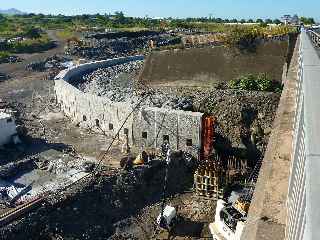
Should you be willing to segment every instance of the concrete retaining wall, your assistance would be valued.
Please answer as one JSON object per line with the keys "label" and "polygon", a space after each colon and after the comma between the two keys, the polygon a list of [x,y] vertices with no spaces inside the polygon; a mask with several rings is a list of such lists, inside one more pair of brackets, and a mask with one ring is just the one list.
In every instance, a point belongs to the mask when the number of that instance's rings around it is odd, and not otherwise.
{"label": "concrete retaining wall", "polygon": [[55,90],[57,101],[61,106],[62,111],[75,122],[86,128],[89,128],[97,132],[102,132],[107,135],[115,136],[126,119],[126,122],[119,133],[119,139],[126,139],[126,132],[129,137],[129,143],[141,148],[148,147],[155,148],[159,148],[165,139],[169,139],[170,144],[173,150],[182,150],[190,152],[196,157],[198,154],[198,149],[201,145],[201,135],[202,113],[189,112],[155,108],[147,108],[134,110],[134,106],[124,103],[112,102],[107,98],[85,93],[79,90],[69,83],[73,77],[98,68],[121,64],[133,61],[142,60],[143,56],[136,56],[134,57],[123,58],[94,62],[85,64],[74,67],[66,71],[61,72],[56,78],[55,83]]}
{"label": "concrete retaining wall", "polygon": [[8,143],[12,141],[12,137],[17,133],[16,129],[16,125],[14,119],[8,114],[0,112],[0,146],[1,146]]}
{"label": "concrete retaining wall", "polygon": [[75,66],[67,70],[61,71],[59,75],[57,75],[56,79],[62,79],[65,81],[69,82],[72,78],[85,73],[89,71],[93,71],[99,68],[105,68],[110,67],[114,65],[123,64],[133,61],[135,61],[144,60],[144,56],[140,55],[138,56],[134,56],[118,58],[91,62]]}
{"label": "concrete retaining wall", "polygon": [[298,84],[297,77],[299,66],[299,39],[296,44],[292,59],[287,73],[283,78],[284,87],[275,119],[273,125],[273,129],[269,140],[268,145],[260,171],[258,180],[256,184],[255,190],[248,214],[248,218],[242,235],[241,240],[285,240],[285,230],[287,222],[287,195],[288,191],[293,141],[293,129],[296,110],[296,88]]}

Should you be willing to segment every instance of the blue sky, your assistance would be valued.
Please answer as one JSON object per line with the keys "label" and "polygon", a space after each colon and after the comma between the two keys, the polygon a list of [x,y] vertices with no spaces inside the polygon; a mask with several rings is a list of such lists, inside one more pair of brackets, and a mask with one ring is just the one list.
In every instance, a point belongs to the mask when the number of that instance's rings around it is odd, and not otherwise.
{"label": "blue sky", "polygon": [[227,18],[273,18],[277,18],[285,14],[297,14],[301,16],[311,16],[320,21],[320,0],[306,0],[302,1],[294,0],[0,0],[0,9],[15,8],[27,12],[60,14],[59,13],[71,15],[86,13],[112,13],[117,10],[122,11],[127,15],[132,16],[169,17],[208,16],[211,14],[216,17]]}

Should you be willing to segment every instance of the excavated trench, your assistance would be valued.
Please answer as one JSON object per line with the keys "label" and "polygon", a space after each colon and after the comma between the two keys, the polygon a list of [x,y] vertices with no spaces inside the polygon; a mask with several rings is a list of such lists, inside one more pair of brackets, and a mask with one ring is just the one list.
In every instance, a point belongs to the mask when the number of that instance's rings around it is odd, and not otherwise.
{"label": "excavated trench", "polygon": [[[9,225],[0,228],[1,239],[88,239],[168,239],[158,231],[155,221],[160,208],[165,171],[165,162],[155,161],[150,165],[136,168],[130,171],[117,170],[112,173],[105,171],[105,175],[91,177],[57,194],[47,197],[41,207]],[[176,81],[181,75],[182,85],[187,86],[193,85],[198,76],[205,74],[204,82],[207,87],[209,76],[216,76],[213,69],[208,66],[208,62],[214,63],[227,56],[219,50],[196,49],[185,53],[175,53],[169,60],[166,52],[163,56],[153,56],[146,62],[154,65],[145,67],[142,79],[149,78],[151,85],[166,85],[169,80],[175,83],[174,90],[171,85],[163,91],[183,96],[190,95],[193,101],[193,109],[216,117],[218,142],[224,147],[229,144],[230,149],[238,149],[243,143],[243,135],[248,139],[254,128],[259,125],[262,129],[261,137],[258,143],[261,158],[267,145],[280,95],[273,93],[245,92],[237,92],[228,90],[178,89],[181,85]],[[182,239],[198,239],[210,237],[207,231],[207,224],[214,218],[215,201],[202,199],[189,192],[193,185],[194,166],[185,161],[181,153],[177,153],[173,158],[169,171],[168,195],[170,204],[176,207],[184,219],[181,229],[177,229],[177,235]],[[288,48],[281,44],[281,52],[274,50],[274,56],[269,59],[271,53],[262,55],[270,65],[262,68],[274,73],[275,78],[281,80],[283,64],[286,60],[282,50]],[[180,68],[184,62],[187,67],[192,65],[190,71],[197,66],[193,64],[196,59],[200,66],[192,75],[188,72],[182,73]],[[233,71],[218,81],[225,81],[239,72],[237,66]],[[242,71],[248,71],[254,66],[246,65],[244,60],[240,65],[245,67]],[[217,59],[212,62],[212,55],[212,51],[218,51]],[[169,76],[167,80],[163,80],[165,75]],[[225,66],[222,70],[227,71]],[[262,64],[259,59],[258,64]]]}

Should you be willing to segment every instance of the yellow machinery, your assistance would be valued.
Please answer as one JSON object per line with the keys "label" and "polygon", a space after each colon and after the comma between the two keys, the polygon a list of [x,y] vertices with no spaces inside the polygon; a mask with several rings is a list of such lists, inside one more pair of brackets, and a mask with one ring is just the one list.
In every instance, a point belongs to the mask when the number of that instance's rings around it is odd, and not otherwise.
{"label": "yellow machinery", "polygon": [[234,208],[241,212],[242,213],[246,215],[248,214],[249,209],[250,205],[250,201],[246,200],[244,197],[240,197],[234,204]]}

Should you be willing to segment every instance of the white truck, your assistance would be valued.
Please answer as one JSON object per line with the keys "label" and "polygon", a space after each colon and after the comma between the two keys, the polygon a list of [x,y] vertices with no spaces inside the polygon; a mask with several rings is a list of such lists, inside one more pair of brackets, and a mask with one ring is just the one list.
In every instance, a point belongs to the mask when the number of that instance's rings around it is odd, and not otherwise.
{"label": "white truck", "polygon": [[209,229],[211,233],[214,240],[240,240],[245,223],[246,217],[238,210],[231,204],[229,204],[222,200],[218,200],[217,204],[215,217],[215,221],[209,225]]}

